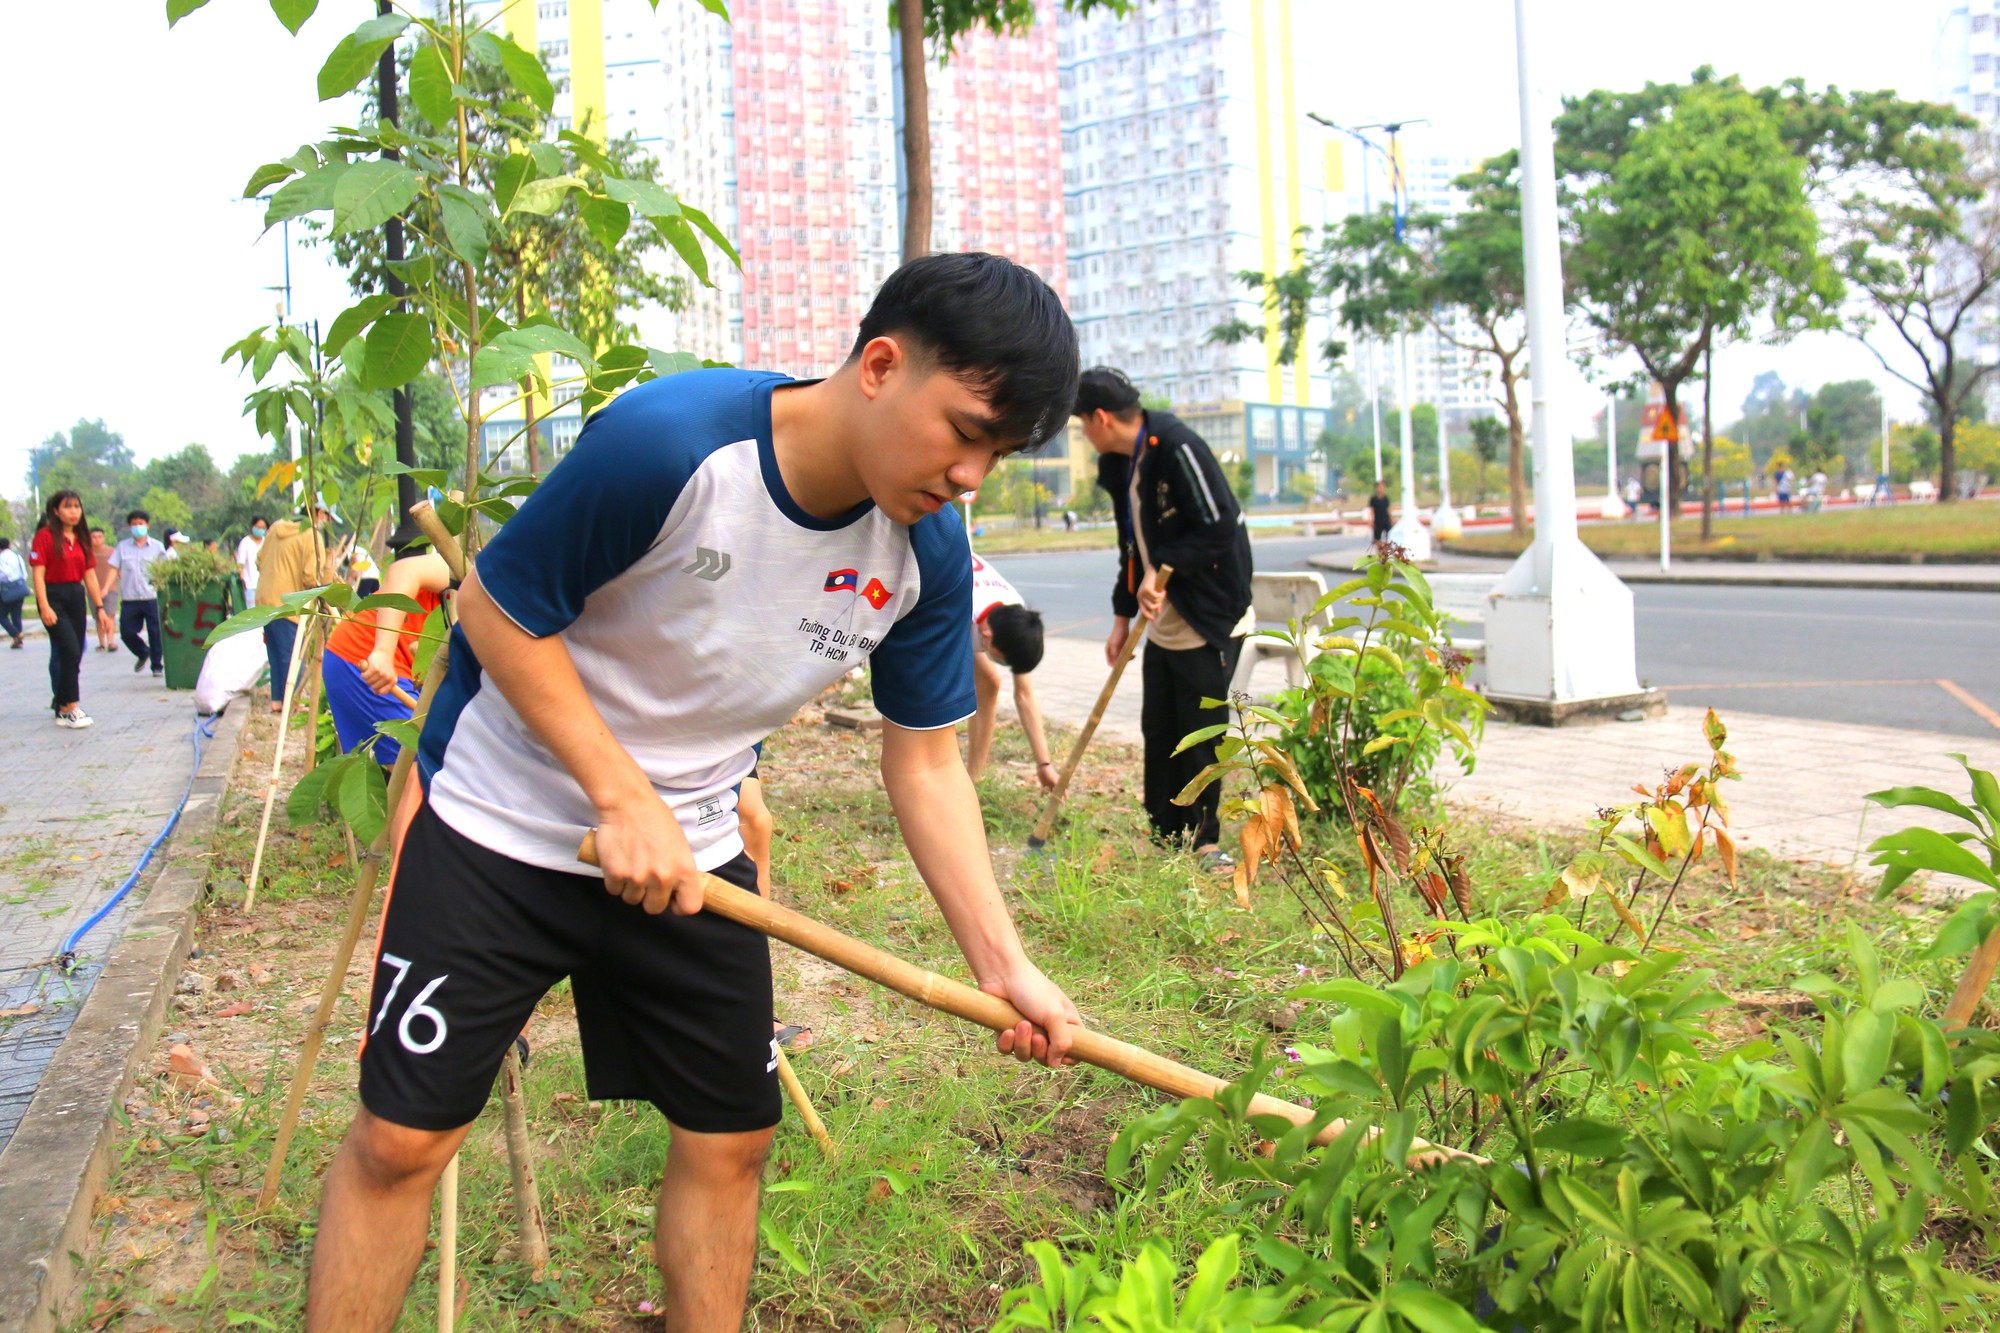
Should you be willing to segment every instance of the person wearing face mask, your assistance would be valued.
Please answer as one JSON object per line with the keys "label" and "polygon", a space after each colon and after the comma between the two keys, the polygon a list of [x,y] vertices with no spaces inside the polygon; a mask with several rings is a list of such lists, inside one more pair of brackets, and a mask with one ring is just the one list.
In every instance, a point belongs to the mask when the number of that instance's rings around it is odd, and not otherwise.
{"label": "person wearing face mask", "polygon": [[269,519],[263,515],[257,515],[252,518],[249,533],[240,540],[235,551],[235,560],[246,594],[246,605],[254,605],[258,586],[258,555],[269,526]]}
{"label": "person wearing face mask", "polygon": [[119,613],[120,640],[136,657],[134,672],[145,671],[149,665],[154,676],[163,676],[163,641],[156,593],[150,578],[150,565],[168,555],[168,546],[150,536],[150,517],[144,509],[136,509],[127,514],[128,536],[118,542],[109,560],[109,582],[105,593],[122,592]]}
{"label": "person wearing face mask", "polygon": [[[333,583],[335,563],[327,546],[323,530],[332,517],[325,505],[312,506],[310,527],[288,518],[272,525],[258,552],[257,606],[279,606],[288,594]],[[266,625],[263,632],[270,675],[271,711],[283,710],[284,691],[299,624],[292,618],[278,618]]]}

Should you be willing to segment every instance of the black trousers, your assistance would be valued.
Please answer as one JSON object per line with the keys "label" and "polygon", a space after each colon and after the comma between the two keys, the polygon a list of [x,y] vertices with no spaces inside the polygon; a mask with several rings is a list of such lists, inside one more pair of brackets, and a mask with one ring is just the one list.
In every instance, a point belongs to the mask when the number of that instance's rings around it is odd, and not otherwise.
{"label": "black trousers", "polygon": [[142,599],[123,599],[120,608],[120,636],[123,643],[133,654],[142,660],[149,660],[151,668],[157,671],[163,669],[163,642],[157,598]]}
{"label": "black trousers", "polygon": [[80,700],[79,672],[81,659],[90,633],[85,590],[81,582],[44,584],[47,601],[56,616],[56,624],[49,628],[52,707],[59,712]]}
{"label": "black trousers", "polygon": [[0,633],[19,640],[23,634],[23,624],[22,617],[24,598],[17,597],[10,599],[0,599]]}
{"label": "black trousers", "polygon": [[1188,806],[1175,805],[1173,800],[1215,757],[1215,744],[1196,745],[1176,755],[1173,751],[1190,732],[1229,720],[1227,707],[1202,708],[1202,699],[1224,700],[1242,647],[1241,639],[1231,639],[1223,650],[1208,646],[1184,650],[1167,650],[1149,641],[1144,647],[1141,727],[1144,740],[1144,806],[1157,841],[1198,846],[1219,842],[1220,783],[1212,785]]}

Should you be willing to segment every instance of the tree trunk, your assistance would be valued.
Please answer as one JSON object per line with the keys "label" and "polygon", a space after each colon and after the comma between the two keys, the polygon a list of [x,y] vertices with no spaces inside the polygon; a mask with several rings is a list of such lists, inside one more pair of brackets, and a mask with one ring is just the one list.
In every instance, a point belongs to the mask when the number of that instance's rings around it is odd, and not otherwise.
{"label": "tree trunk", "polygon": [[903,263],[930,252],[933,214],[931,149],[928,121],[927,62],[924,39],[924,0],[896,0],[904,119],[904,154],[906,198],[902,243]]}
{"label": "tree trunk", "polygon": [[[1662,441],[1662,454],[1660,466],[1660,500],[1671,518],[1678,518],[1681,511],[1680,494],[1685,482],[1685,469],[1676,467],[1679,461],[1679,437],[1686,425],[1678,407],[1677,393],[1681,380],[1661,380],[1664,399],[1664,409],[1673,425],[1674,439]],[[1677,470],[1680,474],[1680,485],[1674,484]]]}
{"label": "tree trunk", "polygon": [[[525,430],[526,471],[532,476],[538,476],[540,472],[538,426],[536,417],[533,379],[532,375],[522,381]],[[524,282],[517,289],[517,311],[520,322],[525,323],[529,314],[526,287]]]}
{"label": "tree trunk", "polygon": [[[392,400],[396,460],[406,468],[417,466],[414,438],[413,394],[406,385],[393,391]],[[398,76],[397,55],[393,45],[382,53],[377,66],[378,113],[385,124],[396,125],[399,120]],[[391,549],[399,553],[421,536],[408,512],[419,498],[414,479],[405,472],[396,477],[398,525],[390,541]],[[385,257],[392,266],[405,258],[405,236],[401,214],[391,216],[384,224]],[[399,297],[398,310],[405,308],[400,299],[407,289],[392,267],[387,271],[386,284],[389,294]],[[377,15],[386,16],[393,12],[391,0],[378,0]],[[400,160],[400,153],[386,148],[381,155],[384,160]]]}
{"label": "tree trunk", "polygon": [[1939,475],[1938,503],[1948,503],[1956,501],[1955,478],[1955,439],[1958,413],[1955,404],[1937,402],[1939,425]]}
{"label": "tree trunk", "polygon": [[1712,420],[1712,340],[1703,355],[1703,389],[1704,421],[1702,463],[1703,477],[1701,520],[1701,539],[1704,543],[1713,539],[1712,514],[1714,506],[1713,451],[1714,438]]}
{"label": "tree trunk", "polygon": [[1502,375],[1509,444],[1508,471],[1508,487],[1512,533],[1525,537],[1529,531],[1527,516],[1527,492],[1524,461],[1524,435],[1518,396],[1518,377],[1509,358],[1502,363]]}

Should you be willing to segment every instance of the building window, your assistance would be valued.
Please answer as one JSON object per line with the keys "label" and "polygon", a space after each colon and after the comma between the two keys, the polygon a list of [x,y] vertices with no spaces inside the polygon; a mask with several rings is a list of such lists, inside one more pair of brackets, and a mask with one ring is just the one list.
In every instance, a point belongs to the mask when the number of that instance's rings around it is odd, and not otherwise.
{"label": "building window", "polygon": [[545,0],[537,6],[539,19],[550,20],[566,18],[568,11],[568,0]]}

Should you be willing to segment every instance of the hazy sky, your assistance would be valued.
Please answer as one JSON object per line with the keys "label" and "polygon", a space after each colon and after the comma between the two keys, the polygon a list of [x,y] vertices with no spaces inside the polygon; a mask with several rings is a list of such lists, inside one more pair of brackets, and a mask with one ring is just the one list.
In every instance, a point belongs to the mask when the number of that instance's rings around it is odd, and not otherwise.
{"label": "hazy sky", "polygon": [[[278,232],[260,237],[259,208],[235,199],[250,172],[355,113],[354,103],[315,103],[312,77],[332,42],[375,9],[372,0],[322,0],[320,13],[293,39],[274,21],[264,0],[215,0],[168,33],[160,0],[119,3],[21,6],[9,18],[15,51],[14,103],[47,114],[12,192],[12,315],[5,323],[5,362],[14,368],[10,427],[0,439],[0,495],[22,495],[29,447],[81,417],[104,417],[143,461],[201,440],[223,466],[257,441],[239,406],[248,381],[217,362],[221,349],[273,315],[285,262]],[[1562,92],[1681,78],[1702,62],[1761,84],[1797,74],[1814,84],[1892,88],[1912,96],[1936,96],[1931,57],[1942,0],[1683,0],[1665,8],[1622,0],[1543,0],[1547,74]],[[1308,108],[1349,123],[1425,117],[1429,132],[1440,151],[1484,153],[1513,145],[1518,135],[1511,4],[1504,0],[1446,0],[1414,5],[1297,0],[1300,43],[1326,53],[1324,90],[1301,90]],[[1717,415],[1733,414],[1757,371],[1775,367],[1793,384],[1881,374],[1870,356],[1850,339],[1816,335],[1784,348],[1737,348],[1717,356]],[[329,320],[347,304],[344,286],[315,253],[293,247],[294,315]],[[1890,397],[1898,412],[1915,413],[1914,394]],[[1594,410],[1577,385],[1573,414]]]}

